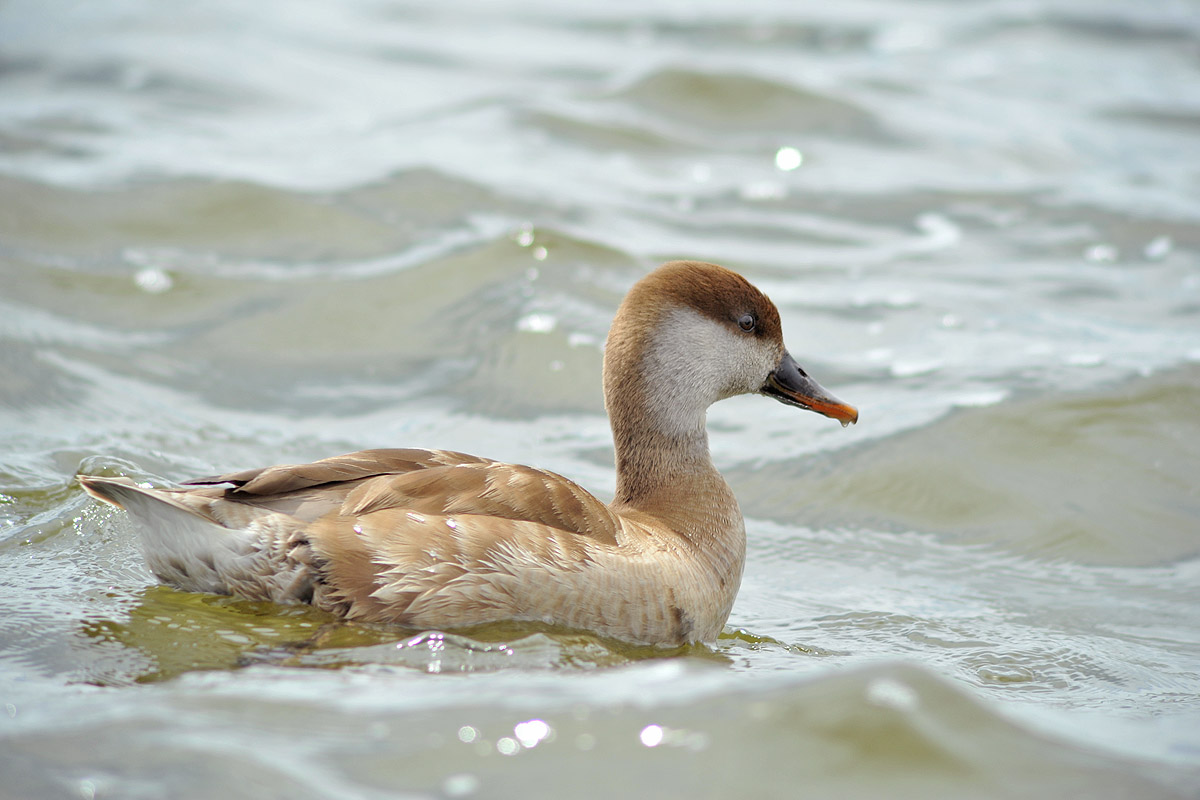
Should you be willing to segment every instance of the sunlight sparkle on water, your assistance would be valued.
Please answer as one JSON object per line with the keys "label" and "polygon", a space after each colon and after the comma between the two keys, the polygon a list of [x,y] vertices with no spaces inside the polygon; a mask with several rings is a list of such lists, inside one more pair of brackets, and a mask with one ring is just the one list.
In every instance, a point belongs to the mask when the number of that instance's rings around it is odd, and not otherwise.
{"label": "sunlight sparkle on water", "polygon": [[447,777],[443,782],[442,787],[445,794],[451,797],[463,797],[472,794],[478,790],[480,783],[479,778],[474,775],[467,773],[459,773]]}
{"label": "sunlight sparkle on water", "polygon": [[905,684],[897,680],[887,679],[878,679],[871,682],[867,688],[867,694],[869,701],[877,705],[900,711],[907,711],[915,709],[919,703],[918,697],[915,691]]}
{"label": "sunlight sparkle on water", "polygon": [[639,735],[640,740],[643,745],[647,747],[655,747],[662,743],[664,735],[664,731],[662,727],[656,724],[651,724],[642,729]]}
{"label": "sunlight sparkle on water", "polygon": [[533,244],[535,237],[534,231],[531,224],[525,223],[517,232],[514,236],[514,239],[519,246],[524,247],[528,247]]}
{"label": "sunlight sparkle on water", "polygon": [[797,148],[784,146],[778,149],[775,156],[775,164],[777,168],[783,171],[791,171],[796,169],[802,165],[803,161],[803,155]]}
{"label": "sunlight sparkle on water", "polygon": [[517,322],[516,329],[523,332],[544,333],[548,333],[553,331],[557,326],[557,320],[553,315],[545,313],[534,312],[521,317]]}
{"label": "sunlight sparkle on water", "polygon": [[540,719],[533,719],[514,725],[514,734],[522,746],[528,749],[535,747],[552,733],[551,727],[544,721]]}
{"label": "sunlight sparkle on water", "polygon": [[1112,263],[1117,261],[1119,257],[1119,250],[1113,245],[1105,243],[1098,243],[1087,248],[1084,252],[1084,258],[1089,261],[1095,263]]}
{"label": "sunlight sparkle on water", "polygon": [[158,268],[145,268],[137,272],[134,278],[135,284],[144,291],[151,294],[160,294],[170,290],[173,286],[173,281],[169,274]]}
{"label": "sunlight sparkle on water", "polygon": [[1150,260],[1162,260],[1171,252],[1174,243],[1171,237],[1166,235],[1162,235],[1157,237],[1149,242],[1145,247],[1143,251],[1145,257]]}

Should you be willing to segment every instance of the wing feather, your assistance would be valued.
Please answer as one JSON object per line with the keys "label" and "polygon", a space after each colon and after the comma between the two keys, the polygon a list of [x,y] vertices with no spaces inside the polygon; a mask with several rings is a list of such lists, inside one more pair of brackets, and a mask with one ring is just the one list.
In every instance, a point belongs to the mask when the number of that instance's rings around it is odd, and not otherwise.
{"label": "wing feather", "polygon": [[232,473],[189,481],[185,485],[205,485],[232,484],[231,495],[266,497],[298,491],[321,485],[342,483],[385,474],[401,474],[434,466],[461,464],[488,463],[488,459],[451,451],[416,449],[375,449],[355,452],[300,465],[281,465]]}
{"label": "wing feather", "polygon": [[594,542],[537,522],[470,515],[421,514],[410,510],[384,509],[354,518],[330,517],[318,521],[308,531],[311,548],[322,575],[316,604],[352,619],[417,626],[457,626],[508,618],[542,618],[553,615],[564,598],[574,598],[575,592],[558,590],[561,584],[593,565]]}
{"label": "wing feather", "polygon": [[615,546],[620,523],[608,507],[577,484],[557,474],[524,466],[494,462],[432,467],[404,474],[381,476],[362,482],[348,494],[341,510],[344,516],[359,516],[389,509],[405,509],[424,514],[459,515],[467,514],[538,523],[554,529],[588,537]]}

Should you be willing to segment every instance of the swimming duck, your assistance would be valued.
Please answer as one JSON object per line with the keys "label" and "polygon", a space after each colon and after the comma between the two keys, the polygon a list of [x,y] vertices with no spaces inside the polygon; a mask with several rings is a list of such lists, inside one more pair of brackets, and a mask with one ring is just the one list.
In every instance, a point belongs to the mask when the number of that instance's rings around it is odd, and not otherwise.
{"label": "swimming duck", "polygon": [[745,524],[732,490],[711,462],[706,429],[707,407],[737,394],[756,393],[851,424],[859,412],[833,397],[798,366],[784,346],[779,313],[771,300],[740,275],[714,264],[671,261],[635,283],[617,311],[604,352],[603,387],[615,443],[616,493],[607,505],[572,481],[552,472],[449,451],[414,449],[372,449],[299,465],[281,465],[190,481],[177,488],[147,488],[127,478],[78,477],[87,493],[124,509],[140,523],[145,560],[158,579],[176,588],[286,603],[308,603],[348,619],[420,629],[454,629],[503,620],[535,621],[591,631],[631,642],[670,645],[715,641],[728,618],[741,580],[746,551]]}

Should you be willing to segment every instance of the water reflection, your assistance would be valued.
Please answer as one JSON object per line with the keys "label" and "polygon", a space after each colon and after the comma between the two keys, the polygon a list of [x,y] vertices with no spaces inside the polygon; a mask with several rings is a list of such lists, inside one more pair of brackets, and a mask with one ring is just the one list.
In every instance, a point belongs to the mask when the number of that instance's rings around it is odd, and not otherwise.
{"label": "water reflection", "polygon": [[[719,664],[734,663],[722,647],[715,650],[702,645],[667,648],[631,645],[581,632],[528,623],[505,622],[476,627],[460,633],[426,631],[407,635],[396,627],[350,623],[307,606],[283,606],[212,595],[181,592],[161,585],[147,588],[123,603],[121,618],[86,619],[79,632],[102,647],[117,645],[143,657],[139,660],[121,659],[107,673],[98,668],[88,671],[89,682],[117,685],[168,680],[193,670],[236,669],[258,665],[319,668],[342,668],[371,665],[401,667],[431,673],[472,673],[508,669],[592,669],[681,656]],[[548,735],[534,721],[515,734],[520,743]],[[766,642],[743,633],[736,639]]]}

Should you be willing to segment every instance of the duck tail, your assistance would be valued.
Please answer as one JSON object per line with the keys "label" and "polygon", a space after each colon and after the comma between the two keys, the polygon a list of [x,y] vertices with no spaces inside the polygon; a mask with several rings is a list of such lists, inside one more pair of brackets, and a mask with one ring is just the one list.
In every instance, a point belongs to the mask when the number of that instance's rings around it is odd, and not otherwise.
{"label": "duck tail", "polygon": [[81,476],[76,478],[88,494],[106,503],[122,508],[139,524],[141,548],[148,566],[162,582],[183,590],[225,594],[234,593],[227,579],[240,561],[244,561],[254,553],[253,538],[247,531],[231,530],[205,514],[202,508],[192,506],[180,500],[179,493],[168,490],[143,487],[126,477]]}

